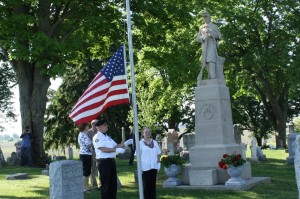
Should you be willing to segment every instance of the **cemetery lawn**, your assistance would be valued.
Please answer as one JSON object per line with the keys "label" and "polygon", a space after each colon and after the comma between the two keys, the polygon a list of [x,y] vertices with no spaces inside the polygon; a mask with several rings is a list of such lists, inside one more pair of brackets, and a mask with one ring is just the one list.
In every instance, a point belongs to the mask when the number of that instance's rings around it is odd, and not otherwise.
{"label": "cemetery lawn", "polygon": [[[161,187],[166,178],[162,167],[158,174],[157,195],[157,199],[222,199],[226,198],[235,199],[271,199],[294,199],[298,198],[298,194],[295,176],[295,173],[293,165],[286,165],[286,157],[289,155],[283,150],[262,150],[267,157],[267,162],[251,163],[252,169],[252,176],[263,177],[271,177],[271,183],[260,184],[247,191],[225,191],[169,188],[165,189]],[[15,199],[36,198],[45,199],[49,198],[49,177],[41,175],[42,168],[13,167],[8,166],[0,169],[0,198]],[[137,168],[134,166],[128,166],[128,160],[117,160],[117,165],[118,175],[123,186],[118,189],[117,199],[139,199],[138,187],[134,180],[133,171]],[[24,180],[6,180],[6,175],[17,173],[24,173],[28,173],[30,179]],[[85,193],[85,199],[100,199],[100,191],[94,191],[91,193]],[[247,158],[250,154],[248,149],[247,154]]]}

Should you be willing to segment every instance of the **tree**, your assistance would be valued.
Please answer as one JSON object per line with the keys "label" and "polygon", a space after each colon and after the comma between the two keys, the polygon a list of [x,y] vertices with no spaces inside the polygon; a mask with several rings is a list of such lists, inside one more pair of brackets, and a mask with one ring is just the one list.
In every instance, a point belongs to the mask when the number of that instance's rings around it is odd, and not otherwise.
{"label": "tree", "polygon": [[[0,112],[0,117],[4,122],[7,120],[15,120],[15,116],[13,106],[12,108],[12,103],[11,99],[13,95],[12,91],[11,90],[13,86],[12,83],[15,83],[14,73],[13,71],[6,62],[4,62],[0,64]],[[4,130],[4,127],[2,127],[0,122],[0,132]]]}
{"label": "tree", "polygon": [[299,134],[300,130],[300,117],[296,117],[298,118],[294,118],[293,123],[294,121],[294,128],[295,132],[298,132]]}
{"label": "tree", "polygon": [[17,1],[3,0],[0,5],[1,20],[0,21],[0,50],[2,59],[9,61],[16,74],[16,78],[19,85],[21,115],[23,129],[26,124],[31,127],[34,138],[32,147],[34,164],[44,166],[45,164],[45,156],[43,143],[44,121],[47,99],[47,92],[50,85],[50,78],[63,74],[65,66],[80,61],[81,51],[85,49],[96,52],[104,52],[103,47],[107,45],[110,36],[119,35],[119,31],[122,26],[122,18],[119,11],[113,6],[115,5],[105,0],[99,1],[57,1],[53,2],[49,0],[37,1],[33,0],[25,1]]}
{"label": "tree", "polygon": [[232,100],[232,111],[234,122],[237,124],[241,124],[242,126],[242,130],[249,130],[253,132],[253,136],[257,139],[258,145],[261,146],[262,144],[262,139],[268,139],[270,135],[272,132],[272,127],[265,113],[264,108],[261,102],[258,101],[254,98],[250,96],[238,96],[233,95]]}
{"label": "tree", "polygon": [[[194,36],[195,32],[191,30],[191,25],[193,18],[189,12],[193,4],[182,1],[174,1],[164,0],[162,1],[149,1],[142,3],[133,3],[132,10],[134,12],[133,17],[134,26],[133,33],[135,38],[134,43],[135,49],[137,53],[136,72],[137,97],[139,114],[139,121],[141,126],[149,126],[155,131],[160,131],[163,129],[171,128],[178,129],[178,125],[182,122],[187,123],[194,121],[193,110],[190,106],[190,102],[193,101],[193,88],[196,84],[196,80],[199,68],[196,51],[198,45],[194,42]],[[195,125],[189,125],[193,129]]]}
{"label": "tree", "polygon": [[293,115],[288,115],[290,110],[295,109],[292,105],[295,99],[299,99],[299,82],[295,80],[299,78],[299,60],[296,56],[299,52],[299,27],[296,25],[299,21],[299,11],[295,8],[299,8],[299,2],[289,1],[225,1],[226,7],[216,5],[215,13],[220,19],[220,27],[224,40],[220,50],[226,57],[226,74],[236,74],[232,80],[237,84],[239,95],[249,95],[261,102],[263,106],[263,110],[276,134],[276,143],[277,147],[283,147],[286,142],[286,122]]}
{"label": "tree", "polygon": [[[211,12],[213,18],[223,34],[223,42],[220,46],[220,55],[226,56],[225,71],[228,83],[233,91],[233,108],[239,108],[233,112],[242,111],[234,116],[234,120],[239,121],[238,116],[243,115],[243,124],[249,124],[245,127],[254,130],[254,135],[260,139],[267,136],[272,130],[277,132],[277,146],[280,146],[281,142],[285,145],[285,122],[299,112],[299,102],[299,68],[299,58],[295,56],[299,50],[299,28],[296,24],[299,20],[299,14],[295,8],[299,7],[299,2],[239,1],[228,0],[221,3],[212,1],[200,2],[192,1],[188,2],[163,0],[159,2],[151,1],[134,5],[134,32],[137,38],[135,45],[139,48],[137,70],[142,80],[138,92],[139,100],[148,106],[148,110],[143,113],[140,118],[148,118],[144,121],[159,121],[163,123],[168,123],[163,118],[173,122],[172,115],[176,116],[176,110],[184,110],[177,107],[177,101],[188,99],[179,94],[177,99],[170,97],[169,87],[174,94],[185,86],[191,88],[195,83],[195,76],[198,71],[197,55],[201,55],[200,48],[194,44],[194,35],[202,23],[201,11],[205,8]],[[148,73],[151,77],[146,84],[145,76],[139,73]],[[177,125],[182,118],[183,114],[176,118]],[[139,109],[145,110],[139,101]],[[155,84],[163,88],[160,92]],[[164,112],[162,104],[167,105]],[[273,60],[274,54],[278,58]],[[192,53],[198,48],[197,53]],[[148,90],[148,86],[153,88]],[[192,102],[188,100],[187,104]],[[191,118],[192,114],[187,116]]]}

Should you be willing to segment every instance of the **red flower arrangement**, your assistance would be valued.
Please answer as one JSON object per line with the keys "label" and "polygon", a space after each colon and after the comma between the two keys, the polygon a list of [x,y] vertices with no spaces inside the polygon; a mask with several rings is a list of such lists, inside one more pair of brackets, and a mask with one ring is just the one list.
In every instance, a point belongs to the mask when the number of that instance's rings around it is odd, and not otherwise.
{"label": "red flower arrangement", "polygon": [[241,155],[242,154],[236,154],[236,152],[231,155],[225,154],[224,154],[222,159],[220,160],[218,164],[220,168],[224,169],[224,170],[228,169],[226,168],[231,165],[231,166],[235,167],[242,166],[245,162],[246,164],[246,160],[243,159]]}
{"label": "red flower arrangement", "polygon": [[178,155],[165,155],[161,157],[160,160],[161,164],[165,167],[168,168],[170,165],[175,164],[181,166],[184,164],[184,160]]}

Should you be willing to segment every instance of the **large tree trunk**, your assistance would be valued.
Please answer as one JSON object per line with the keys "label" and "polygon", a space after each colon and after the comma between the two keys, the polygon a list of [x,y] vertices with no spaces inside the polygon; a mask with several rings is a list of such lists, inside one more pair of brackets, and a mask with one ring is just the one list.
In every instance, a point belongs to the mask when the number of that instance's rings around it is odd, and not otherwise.
{"label": "large tree trunk", "polygon": [[276,93],[276,92],[272,90],[272,88],[270,82],[266,79],[261,76],[260,76],[259,80],[260,80],[264,87],[264,89],[260,88],[261,87],[257,84],[256,79],[252,78],[252,82],[257,92],[258,92],[262,99],[262,101],[264,105],[267,116],[273,127],[277,135],[276,136],[276,146],[277,148],[281,148],[286,146],[286,123],[287,119],[288,101],[288,95],[290,87],[290,84],[286,83],[284,85],[279,95],[274,93]]}
{"label": "large tree trunk", "polygon": [[286,146],[286,126],[287,116],[286,111],[287,113],[287,107],[283,106],[279,106],[279,105],[277,102],[274,107],[274,104],[273,104],[268,107],[272,107],[272,111],[270,111],[274,114],[267,114],[269,120],[274,120],[275,118],[275,121],[271,123],[276,133],[276,148],[282,148]]}
{"label": "large tree trunk", "polygon": [[41,67],[37,67],[25,62],[18,61],[12,64],[18,77],[19,82],[19,87],[20,99],[19,97],[20,105],[20,109],[22,121],[22,125],[23,131],[25,126],[29,126],[31,128],[33,136],[32,144],[33,164],[36,166],[44,167],[46,163],[46,158],[43,144],[44,122],[44,116],[46,108],[47,98],[47,91],[50,85],[50,78],[47,74],[45,69]]}
{"label": "large tree trunk", "polygon": [[276,130],[276,134],[279,136],[276,136],[276,146],[277,148],[281,148],[286,147],[286,126],[287,118],[288,102],[288,98],[289,84],[286,84],[280,95],[277,100],[271,98],[270,101],[272,109],[274,113],[276,120],[276,124],[275,122],[276,127],[274,129]]}
{"label": "large tree trunk", "polygon": [[276,136],[276,147],[279,148],[285,148],[286,146],[286,117],[284,120],[280,121],[279,120],[277,126],[277,130],[276,134],[279,136]]}

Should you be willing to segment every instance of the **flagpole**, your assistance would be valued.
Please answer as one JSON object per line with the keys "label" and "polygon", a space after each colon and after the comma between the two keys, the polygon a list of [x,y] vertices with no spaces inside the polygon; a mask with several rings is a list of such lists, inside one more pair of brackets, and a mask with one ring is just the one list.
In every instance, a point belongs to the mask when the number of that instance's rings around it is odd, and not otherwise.
{"label": "flagpole", "polygon": [[132,37],[131,26],[131,16],[130,5],[129,0],[126,0],[127,23],[128,35],[129,55],[131,72],[131,76],[132,94],[132,102],[134,114],[134,131],[136,143],[137,164],[139,192],[139,197],[140,199],[144,199],[143,191],[142,178],[141,170],[140,147],[139,143],[138,124],[138,118],[136,100],[135,81],[134,67],[133,56]]}

